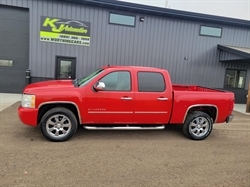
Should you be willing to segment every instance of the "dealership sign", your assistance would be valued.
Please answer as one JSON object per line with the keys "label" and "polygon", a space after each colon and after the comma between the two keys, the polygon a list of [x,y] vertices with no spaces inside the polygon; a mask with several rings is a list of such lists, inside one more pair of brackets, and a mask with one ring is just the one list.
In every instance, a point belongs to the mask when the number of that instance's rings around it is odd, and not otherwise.
{"label": "dealership sign", "polygon": [[89,22],[85,22],[73,20],[63,19],[58,18],[41,16],[40,38],[40,41],[51,42],[69,44],[86,46],[90,46],[90,24]]}

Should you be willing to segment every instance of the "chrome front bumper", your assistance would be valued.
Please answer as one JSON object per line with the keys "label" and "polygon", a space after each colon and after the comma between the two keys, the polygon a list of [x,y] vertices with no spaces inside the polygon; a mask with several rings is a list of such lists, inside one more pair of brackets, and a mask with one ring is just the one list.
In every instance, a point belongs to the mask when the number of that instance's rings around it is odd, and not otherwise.
{"label": "chrome front bumper", "polygon": [[229,115],[228,117],[227,115],[226,122],[227,123],[228,123],[232,121],[234,117],[234,115]]}

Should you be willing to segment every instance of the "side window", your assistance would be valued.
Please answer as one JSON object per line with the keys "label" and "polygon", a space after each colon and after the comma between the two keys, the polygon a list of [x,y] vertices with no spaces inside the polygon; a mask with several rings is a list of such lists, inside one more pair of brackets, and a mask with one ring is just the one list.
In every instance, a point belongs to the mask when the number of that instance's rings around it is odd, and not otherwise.
{"label": "side window", "polygon": [[201,26],[200,29],[200,35],[203,36],[208,36],[217,37],[221,37],[222,33],[222,28],[213,27],[207,26]]}
{"label": "side window", "polygon": [[113,72],[108,74],[98,81],[103,82],[104,82],[105,86],[105,90],[108,91],[130,91],[131,89],[131,80],[130,73],[127,71],[116,71],[118,72]]}
{"label": "side window", "polygon": [[225,83],[225,87],[238,88],[243,88],[245,87],[246,77],[246,72],[248,71],[244,70],[230,69],[226,69]]}
{"label": "side window", "polygon": [[138,72],[138,88],[139,92],[161,92],[165,91],[165,83],[163,75],[161,73],[153,72]]}

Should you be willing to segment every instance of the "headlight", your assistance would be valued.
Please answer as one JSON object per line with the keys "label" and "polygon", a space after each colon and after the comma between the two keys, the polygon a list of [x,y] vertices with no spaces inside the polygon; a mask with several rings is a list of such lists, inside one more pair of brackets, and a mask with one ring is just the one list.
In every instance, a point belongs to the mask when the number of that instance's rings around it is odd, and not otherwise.
{"label": "headlight", "polygon": [[35,108],[35,95],[33,95],[23,94],[22,97],[22,107],[31,108]]}

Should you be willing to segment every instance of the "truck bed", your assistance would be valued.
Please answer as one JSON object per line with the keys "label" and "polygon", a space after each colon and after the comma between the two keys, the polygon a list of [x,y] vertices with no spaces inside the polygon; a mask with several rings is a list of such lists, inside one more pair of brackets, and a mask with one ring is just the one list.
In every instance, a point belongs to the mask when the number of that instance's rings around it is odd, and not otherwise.
{"label": "truck bed", "polygon": [[[216,116],[215,122],[220,123],[221,123],[225,122],[227,114],[231,112],[232,112],[234,100],[234,94],[231,92],[226,91],[218,89],[214,89],[195,85],[180,85],[174,84],[173,86],[172,84],[173,98],[173,106],[172,115],[170,123],[183,123],[187,114],[186,112],[188,111],[190,107],[195,107],[204,106],[213,107],[215,108],[218,115],[218,119]],[[179,116],[184,116],[184,119],[183,117],[181,121]]]}
{"label": "truck bed", "polygon": [[217,89],[208,88],[200,86],[194,85],[183,85],[173,84],[172,87],[173,91],[192,91],[207,92],[225,92],[225,91]]}

